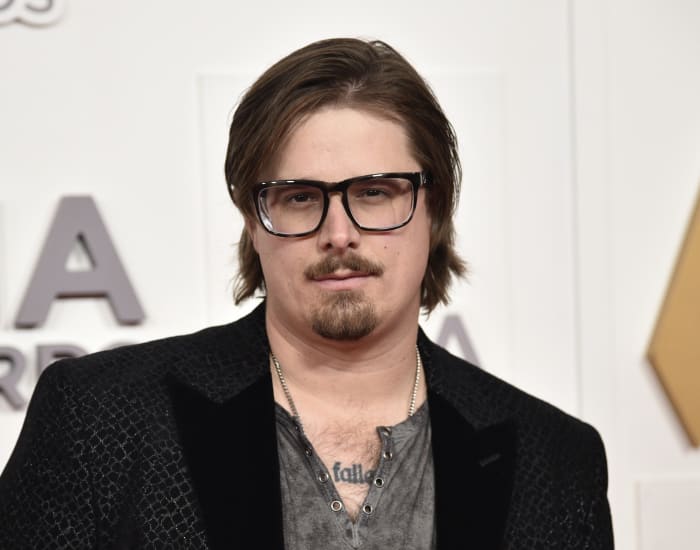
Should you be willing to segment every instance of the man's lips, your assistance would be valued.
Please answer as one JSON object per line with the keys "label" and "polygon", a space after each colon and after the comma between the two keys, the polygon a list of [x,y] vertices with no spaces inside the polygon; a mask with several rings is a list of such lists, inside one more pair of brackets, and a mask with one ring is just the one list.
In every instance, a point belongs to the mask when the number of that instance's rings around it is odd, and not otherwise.
{"label": "man's lips", "polygon": [[312,278],[313,282],[325,289],[330,290],[348,290],[356,288],[363,285],[373,276],[365,272],[335,272]]}
{"label": "man's lips", "polygon": [[327,274],[319,276],[313,278],[314,281],[343,280],[354,278],[363,277],[367,277],[372,276],[366,272],[335,272],[333,273]]}
{"label": "man's lips", "polygon": [[349,252],[342,256],[329,255],[304,269],[304,275],[311,281],[323,285],[349,286],[353,281],[357,284],[364,282],[373,277],[381,276],[385,270],[382,264],[365,258],[353,252]]}

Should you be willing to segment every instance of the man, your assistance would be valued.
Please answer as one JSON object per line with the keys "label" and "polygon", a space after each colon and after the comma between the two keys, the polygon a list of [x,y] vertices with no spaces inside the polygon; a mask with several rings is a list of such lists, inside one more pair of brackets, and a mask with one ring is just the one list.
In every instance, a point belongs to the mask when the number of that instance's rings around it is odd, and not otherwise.
{"label": "man", "polygon": [[418,327],[418,314],[448,300],[449,281],[466,269],[453,248],[453,214],[461,174],[453,131],[425,82],[400,55],[384,43],[341,39],[313,43],[273,65],[246,93],[233,118],[225,170],[231,196],[245,218],[236,301],[264,291],[265,301],[250,315],[228,326],[57,363],[41,375],[19,442],[0,481],[0,548],[65,548],[464,549],[612,549],[604,448],[595,430],[457,358],[429,341]]}

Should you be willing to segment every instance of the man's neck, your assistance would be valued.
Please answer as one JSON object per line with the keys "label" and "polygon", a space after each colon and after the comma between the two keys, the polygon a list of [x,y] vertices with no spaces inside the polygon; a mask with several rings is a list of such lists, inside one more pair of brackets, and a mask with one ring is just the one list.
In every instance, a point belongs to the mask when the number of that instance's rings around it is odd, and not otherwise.
{"label": "man's neck", "polygon": [[[325,341],[319,337],[307,338],[268,317],[266,323],[271,349],[278,359],[289,389],[304,424],[338,421],[344,417],[364,417],[366,421],[378,425],[393,425],[405,419],[415,381],[417,322],[411,329],[387,335],[379,331],[355,342]],[[281,385],[275,373],[273,384],[276,401],[289,410],[289,405]],[[420,406],[426,397],[423,375],[416,400],[416,407]]]}

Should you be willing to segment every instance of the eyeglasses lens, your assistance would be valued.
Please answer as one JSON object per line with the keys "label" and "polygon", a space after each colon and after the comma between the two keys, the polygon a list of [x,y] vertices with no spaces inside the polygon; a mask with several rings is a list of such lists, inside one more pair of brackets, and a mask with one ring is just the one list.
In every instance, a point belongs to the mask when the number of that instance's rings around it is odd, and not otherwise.
{"label": "eyeglasses lens", "polygon": [[[369,178],[353,182],[346,188],[347,203],[352,217],[358,225],[365,229],[388,230],[399,226],[406,222],[412,213],[414,197],[412,181],[405,178]],[[325,198],[323,190],[310,185],[291,183],[284,183],[261,190],[258,196],[258,204],[262,220],[268,230],[279,234],[292,235],[305,233],[315,230],[320,223],[323,215]]]}

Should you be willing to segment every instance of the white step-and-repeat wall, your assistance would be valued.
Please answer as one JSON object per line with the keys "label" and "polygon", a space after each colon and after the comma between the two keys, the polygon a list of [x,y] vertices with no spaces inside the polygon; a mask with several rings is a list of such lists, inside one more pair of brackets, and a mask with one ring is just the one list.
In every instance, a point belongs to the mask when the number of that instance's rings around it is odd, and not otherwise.
{"label": "white step-and-repeat wall", "polygon": [[[310,41],[333,36],[380,38],[395,46],[428,78],[458,132],[465,173],[458,223],[459,248],[471,264],[471,278],[455,287],[453,302],[422,322],[429,335],[495,374],[596,425],[608,449],[611,502],[618,549],[692,550],[700,545],[700,450],[691,444],[645,354],[693,207],[700,179],[700,3],[687,0],[541,0],[336,2],[303,0],[292,2],[45,0],[12,0],[0,4],[0,469],[4,466],[19,432],[27,402],[42,368],[56,357],[145,340],[233,320],[254,306],[234,307],[230,298],[236,242],[243,224],[227,197],[223,175],[227,125],[239,95],[269,64]],[[107,276],[117,298],[73,297],[47,302],[46,294],[61,283],[60,273],[82,271],[98,288],[102,280],[82,242],[71,239],[78,227],[111,268]]]}

